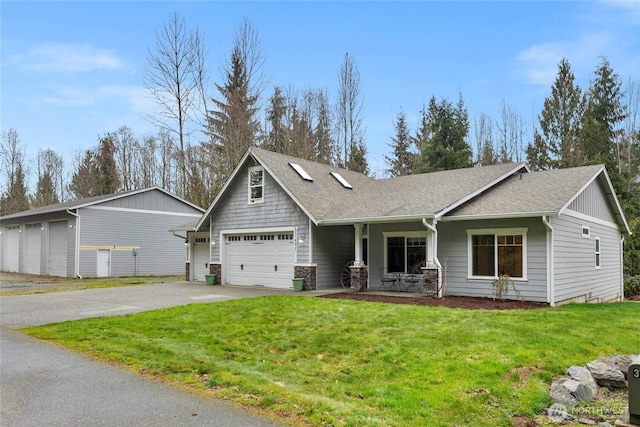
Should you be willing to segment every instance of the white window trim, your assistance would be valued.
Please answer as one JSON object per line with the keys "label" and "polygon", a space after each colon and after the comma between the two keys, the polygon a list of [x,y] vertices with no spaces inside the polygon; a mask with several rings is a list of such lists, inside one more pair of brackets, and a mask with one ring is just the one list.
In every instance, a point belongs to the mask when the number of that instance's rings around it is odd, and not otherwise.
{"label": "white window trim", "polygon": [[[406,231],[404,232],[401,231],[397,232],[383,232],[384,248],[384,271],[386,272],[388,269],[388,237],[405,237],[405,264],[406,262],[406,238],[417,237],[422,237],[426,238],[426,254],[425,252],[426,261],[430,261],[431,252],[431,242],[430,233],[421,231]],[[407,266],[405,267],[411,268],[411,266]]]}
{"label": "white window trim", "polygon": [[602,259],[602,249],[601,240],[598,236],[594,239],[595,243],[594,252],[594,257],[595,269],[601,269]]}
{"label": "white window trim", "polygon": [[[247,194],[248,200],[248,204],[251,205],[263,204],[265,195],[265,176],[264,167],[260,166],[249,167],[247,176],[248,178]],[[251,184],[251,176],[252,172],[256,172],[257,171],[262,171],[262,198],[258,199],[252,199],[251,194],[251,189],[253,188]]]}
{"label": "white window trim", "polygon": [[527,274],[528,269],[527,264],[528,254],[527,250],[528,242],[527,238],[528,228],[525,227],[521,228],[505,228],[483,229],[467,229],[467,243],[468,267],[467,280],[492,280],[496,278],[491,276],[473,276],[473,241],[472,237],[475,235],[486,235],[493,234],[496,238],[494,247],[495,253],[495,272],[498,269],[497,236],[510,235],[522,235],[523,253],[522,255],[523,259],[523,277],[511,277],[512,280],[517,281],[528,281]]}
{"label": "white window trim", "polygon": [[[582,237],[585,238],[590,239],[591,235],[590,231],[590,227],[588,226],[584,226],[584,224],[581,228]],[[586,233],[585,235],[585,231],[586,229]]]}

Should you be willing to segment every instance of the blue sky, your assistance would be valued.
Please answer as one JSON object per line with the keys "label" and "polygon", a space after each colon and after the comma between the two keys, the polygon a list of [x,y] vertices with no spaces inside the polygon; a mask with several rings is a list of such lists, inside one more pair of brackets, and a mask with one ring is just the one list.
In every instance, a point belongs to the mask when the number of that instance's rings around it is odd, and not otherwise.
{"label": "blue sky", "polygon": [[638,79],[640,67],[640,1],[538,2],[434,2],[151,2],[25,2],[1,1],[0,6],[1,31],[0,124],[3,131],[14,127],[27,147],[27,158],[34,159],[39,147],[49,147],[63,155],[69,165],[75,153],[96,145],[98,136],[127,124],[138,138],[156,131],[142,116],[154,107],[143,88],[142,77],[148,47],[154,45],[154,27],[160,26],[174,10],[179,12],[190,28],[198,27],[205,37],[212,82],[222,82],[220,70],[229,56],[234,32],[246,16],[259,34],[266,61],[263,70],[270,82],[264,94],[265,102],[276,85],[329,90],[330,97],[335,95],[338,70],[347,51],[354,57],[359,69],[364,100],[364,127],[370,167],[379,174],[385,168],[384,155],[389,154],[394,118],[402,110],[407,114],[411,130],[415,129],[419,110],[433,96],[455,102],[461,93],[472,119],[482,113],[498,118],[503,100],[518,112],[531,130],[535,125],[545,97],[549,95],[561,58],[569,59],[579,85],[586,89],[601,56],[606,56],[622,80]]}

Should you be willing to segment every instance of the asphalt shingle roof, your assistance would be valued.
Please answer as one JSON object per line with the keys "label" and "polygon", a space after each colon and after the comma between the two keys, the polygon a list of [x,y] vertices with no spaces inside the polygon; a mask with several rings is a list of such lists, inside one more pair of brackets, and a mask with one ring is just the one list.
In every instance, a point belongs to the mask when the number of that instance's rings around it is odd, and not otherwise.
{"label": "asphalt shingle roof", "polygon": [[[377,180],[360,173],[255,148],[251,148],[253,154],[295,199],[319,222],[333,222],[381,218],[390,219],[400,219],[410,217],[425,217],[432,216],[450,207],[503,178],[525,168],[524,163],[498,165],[454,170]],[[299,164],[313,178],[312,182],[302,179],[289,163]],[[349,182],[354,189],[346,189],[329,173],[337,172]]]}
{"label": "asphalt shingle roof", "polygon": [[602,165],[589,166],[523,174],[509,178],[481,196],[469,202],[454,212],[449,216],[458,217],[463,216],[531,214],[557,214],[598,174],[604,169]]}

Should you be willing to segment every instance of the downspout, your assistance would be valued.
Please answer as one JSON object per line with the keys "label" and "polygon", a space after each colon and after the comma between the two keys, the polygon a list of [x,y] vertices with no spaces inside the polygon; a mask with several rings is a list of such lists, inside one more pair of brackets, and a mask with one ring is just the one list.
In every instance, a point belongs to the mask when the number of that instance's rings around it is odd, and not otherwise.
{"label": "downspout", "polygon": [[72,216],[76,217],[75,248],[75,254],[74,271],[75,277],[82,279],[82,277],[79,272],[79,257],[80,249],[79,251],[80,235],[80,218],[79,214],[72,212],[69,208],[65,211]]}
{"label": "downspout", "polygon": [[621,278],[620,287],[620,301],[624,301],[624,242],[625,238],[623,234],[621,237],[620,252],[620,280]]}
{"label": "downspout", "polygon": [[553,228],[551,225],[547,216],[542,216],[542,220],[544,224],[547,228],[547,291],[549,306],[554,307],[555,303],[554,260],[554,243]]}
{"label": "downspout", "polygon": [[438,234],[436,226],[437,222],[436,218],[433,219],[433,225],[428,223],[426,218],[423,218],[422,221],[423,225],[430,230],[433,234],[433,258],[436,265],[438,269],[438,298],[442,298],[442,267],[438,257]]}

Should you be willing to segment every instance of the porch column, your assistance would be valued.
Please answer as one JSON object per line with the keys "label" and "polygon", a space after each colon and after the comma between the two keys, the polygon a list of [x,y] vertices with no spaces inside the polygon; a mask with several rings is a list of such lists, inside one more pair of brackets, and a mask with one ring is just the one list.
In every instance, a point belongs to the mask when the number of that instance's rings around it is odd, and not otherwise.
{"label": "porch column", "polygon": [[354,223],[355,235],[355,251],[354,267],[360,267],[364,266],[363,258],[362,253],[362,223]]}

